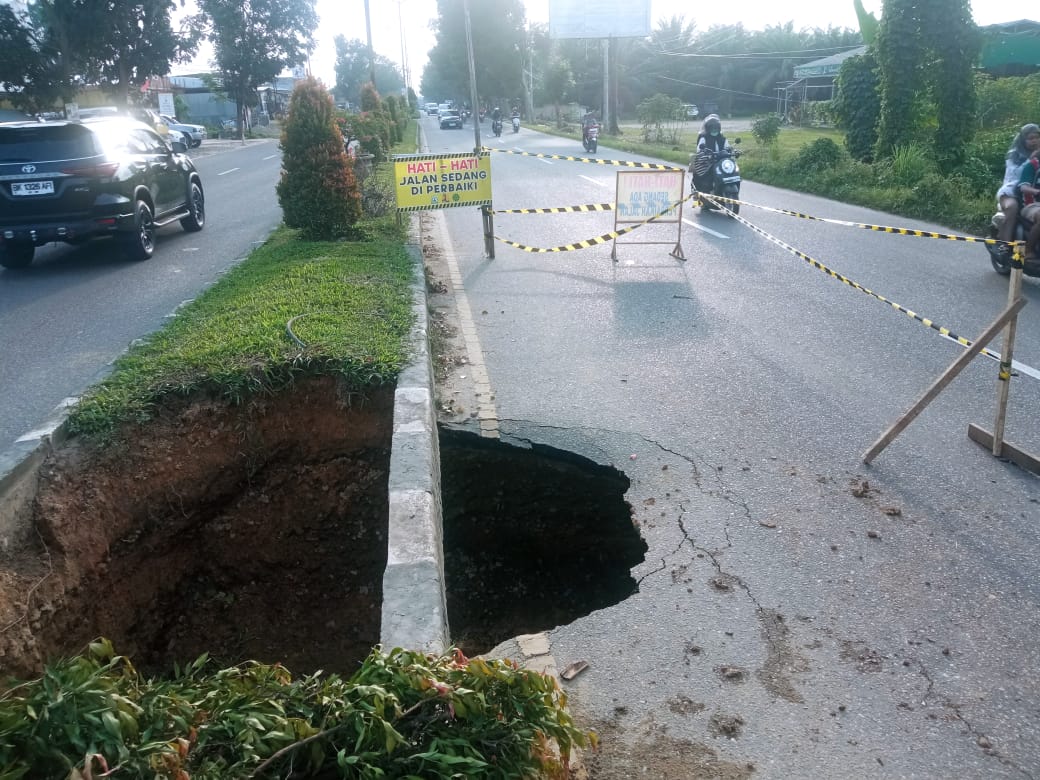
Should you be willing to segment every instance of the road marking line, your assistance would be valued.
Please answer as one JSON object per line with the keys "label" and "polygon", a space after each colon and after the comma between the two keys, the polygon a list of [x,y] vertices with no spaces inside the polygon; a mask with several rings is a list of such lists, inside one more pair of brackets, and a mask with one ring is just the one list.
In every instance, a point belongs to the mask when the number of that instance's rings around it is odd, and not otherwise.
{"label": "road marking line", "polygon": [[727,239],[731,238],[729,236],[718,232],[684,218],[683,222],[700,231],[708,233],[719,238]]}
{"label": "road marking line", "polygon": [[542,158],[538,158],[540,161],[546,164],[553,165],[554,163],[553,161],[544,159]]}
{"label": "road marking line", "polygon": [[236,167],[217,174],[218,176],[222,176],[226,174],[234,172],[240,170],[240,168]]}
{"label": "road marking line", "polygon": [[277,154],[273,154],[262,158],[263,160],[267,160],[272,159],[278,157],[278,155]]}
{"label": "road marking line", "polygon": [[[1031,377],[1040,381],[1040,371],[1026,364],[1020,362],[1016,360],[1012,360],[1012,370]],[[954,338],[944,334],[939,334],[944,338],[961,346],[965,346]],[[988,350],[992,357],[999,361],[1001,358],[1000,353],[993,350]]]}
{"label": "road marking line", "polygon": [[592,183],[605,188],[609,188],[613,186],[612,184],[603,182],[584,175],[579,173],[580,178],[582,178]]}

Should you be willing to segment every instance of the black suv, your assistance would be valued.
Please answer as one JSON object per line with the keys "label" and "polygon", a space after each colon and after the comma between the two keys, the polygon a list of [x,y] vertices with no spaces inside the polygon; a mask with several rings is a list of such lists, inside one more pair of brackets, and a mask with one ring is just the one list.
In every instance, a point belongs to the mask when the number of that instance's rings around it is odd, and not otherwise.
{"label": "black suv", "polygon": [[56,240],[76,244],[98,236],[113,235],[131,260],[145,260],[153,255],[156,229],[178,219],[186,231],[202,230],[205,220],[205,201],[201,180],[181,141],[167,141],[145,124],[123,118],[106,118],[81,121],[23,122],[0,124],[0,265],[9,268],[27,267],[32,261],[36,247]]}

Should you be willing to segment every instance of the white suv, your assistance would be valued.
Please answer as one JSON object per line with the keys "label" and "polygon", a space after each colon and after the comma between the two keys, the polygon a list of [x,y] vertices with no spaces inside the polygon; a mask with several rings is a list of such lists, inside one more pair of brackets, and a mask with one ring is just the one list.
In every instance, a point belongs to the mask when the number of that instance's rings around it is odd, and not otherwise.
{"label": "white suv", "polygon": [[206,137],[206,128],[200,125],[181,123],[174,118],[167,115],[160,115],[161,119],[172,132],[179,132],[185,135],[188,141],[189,147],[198,147]]}

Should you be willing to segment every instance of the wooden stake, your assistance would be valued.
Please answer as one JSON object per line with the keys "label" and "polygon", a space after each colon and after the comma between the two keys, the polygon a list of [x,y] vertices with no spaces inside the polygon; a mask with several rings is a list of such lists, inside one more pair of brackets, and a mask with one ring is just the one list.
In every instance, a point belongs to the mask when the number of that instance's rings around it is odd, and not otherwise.
{"label": "wooden stake", "polygon": [[[998,382],[997,408],[993,434],[992,453],[995,457],[1001,457],[1009,392],[1014,343],[1017,329],[1017,317],[1008,321],[1001,353],[1001,364]],[[1020,247],[1017,243],[1014,249],[1015,257],[1009,281],[1009,291],[1008,300],[1009,304],[1020,297],[1024,269]]]}

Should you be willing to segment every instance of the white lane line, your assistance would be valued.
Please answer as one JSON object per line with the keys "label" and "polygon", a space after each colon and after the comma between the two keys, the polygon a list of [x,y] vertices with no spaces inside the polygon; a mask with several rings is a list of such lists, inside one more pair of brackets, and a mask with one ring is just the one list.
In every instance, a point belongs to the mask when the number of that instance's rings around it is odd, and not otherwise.
{"label": "white lane line", "polygon": [[605,188],[612,188],[614,185],[611,183],[606,183],[602,181],[583,175],[579,174],[580,178],[582,178],[592,183]]}
{"label": "white lane line", "polygon": [[[1040,381],[1040,371],[1026,364],[1020,362],[1016,360],[1012,360],[1012,370]],[[987,351],[997,360],[1001,359],[1000,353],[988,348]],[[958,345],[965,346],[951,337],[944,334],[939,334],[943,337]]]}
{"label": "white lane line", "polygon": [[545,159],[543,158],[535,158],[542,162],[546,164],[553,165],[555,161]]}
{"label": "white lane line", "polygon": [[267,160],[272,159],[279,156],[277,154],[273,154],[262,158],[263,160]]}
{"label": "white lane line", "polygon": [[240,168],[236,167],[234,168],[233,168],[217,174],[218,176],[222,176],[226,174],[234,172],[238,170],[240,170]]}
{"label": "white lane line", "polygon": [[700,231],[708,233],[719,238],[727,239],[731,238],[729,236],[718,232],[684,218],[683,222]]}

